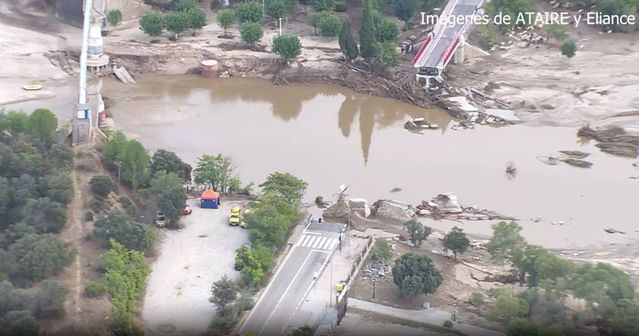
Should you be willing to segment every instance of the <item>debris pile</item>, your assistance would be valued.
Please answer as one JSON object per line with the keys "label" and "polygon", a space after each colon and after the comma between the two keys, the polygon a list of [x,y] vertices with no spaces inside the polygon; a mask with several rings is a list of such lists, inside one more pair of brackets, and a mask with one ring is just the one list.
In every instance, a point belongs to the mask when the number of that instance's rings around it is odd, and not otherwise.
{"label": "debris pile", "polygon": [[583,126],[578,132],[578,136],[599,141],[596,145],[602,151],[611,154],[619,156],[635,158],[639,153],[639,136],[629,134],[622,128],[618,126],[612,126],[596,129],[591,128],[588,126]]}
{"label": "debris pile", "polygon": [[347,221],[351,212],[351,208],[348,200],[345,196],[336,202],[327,207],[323,212],[323,217],[327,218],[336,219],[340,219],[344,221]]}
{"label": "debris pile", "polygon": [[425,120],[425,118],[414,118],[405,122],[404,127],[405,129],[410,130],[436,129],[439,129],[439,125],[432,123],[429,121]]}
{"label": "debris pile", "polygon": [[349,205],[350,211],[356,213],[361,216],[366,218],[370,215],[371,211],[366,199],[360,198],[352,198],[350,199],[349,200]]}
{"label": "debris pile", "polygon": [[530,26],[526,28],[519,31],[512,31],[506,34],[506,36],[509,40],[505,42],[500,43],[499,48],[501,50],[507,50],[511,48],[513,44],[520,48],[526,48],[533,44],[538,46],[538,45],[546,43],[547,37],[536,32],[534,26]]}
{"label": "debris pile", "polygon": [[417,206],[419,210],[417,215],[430,217],[436,220],[446,219],[459,220],[515,220],[515,218],[513,217],[502,215],[494,211],[486,209],[480,209],[474,206],[465,207],[460,205],[455,194],[453,193],[447,193],[443,194],[439,194],[430,201],[422,201],[422,204]]}
{"label": "debris pile", "polygon": [[377,263],[370,263],[363,268],[362,273],[363,274],[362,279],[366,280],[369,279],[382,279],[392,275],[392,267],[388,265]]}
{"label": "debris pile", "polygon": [[400,201],[394,200],[379,200],[372,204],[371,209],[371,214],[377,217],[381,217],[385,218],[392,219],[403,222],[410,220],[416,213],[416,209],[411,205]]}
{"label": "debris pile", "polygon": [[569,165],[581,168],[589,168],[593,166],[593,163],[582,159],[584,159],[591,154],[584,152],[572,150],[563,150],[558,152],[561,154],[557,156],[537,156],[537,159],[542,162],[549,165],[556,165],[560,163],[558,162],[563,162]]}

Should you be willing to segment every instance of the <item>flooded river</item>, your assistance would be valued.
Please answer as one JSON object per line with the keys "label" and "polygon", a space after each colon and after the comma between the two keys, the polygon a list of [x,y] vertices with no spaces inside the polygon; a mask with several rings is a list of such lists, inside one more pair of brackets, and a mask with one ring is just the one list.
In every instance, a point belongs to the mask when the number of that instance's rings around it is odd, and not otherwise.
{"label": "flooded river", "polygon": [[[193,76],[144,76],[132,87],[110,80],[105,80],[103,94],[113,100],[110,109],[117,126],[152,150],[162,148],[174,151],[191,164],[200,154],[230,154],[237,164],[237,171],[243,181],[260,183],[272,171],[288,171],[309,182],[306,198],[310,202],[317,194],[331,199],[340,184],[348,184],[351,196],[367,198],[371,202],[380,198],[391,198],[416,203],[442,192],[456,192],[461,203],[495,210],[522,219],[528,240],[549,247],[577,248],[595,244],[636,242],[639,235],[639,213],[636,209],[639,181],[629,177],[639,175],[639,170],[631,165],[632,160],[613,157],[598,151],[592,144],[579,142],[574,128],[546,128],[519,126],[455,131],[450,129],[451,121],[446,113],[355,93],[347,89],[329,86],[274,86],[262,81],[243,79],[205,79]],[[591,169],[580,169],[563,164],[550,166],[540,162],[536,156],[556,155],[558,150],[580,150],[592,153],[588,160],[595,164]],[[404,130],[403,123],[411,117],[424,117],[440,125],[442,129],[416,134]],[[489,233],[489,224],[468,223],[463,226],[468,232]],[[509,161],[517,167],[517,175],[513,179],[504,173]],[[606,227],[625,231],[627,235],[603,233]],[[400,192],[391,193],[392,188],[402,188]],[[542,217],[537,224],[530,219]],[[564,221],[562,226],[550,223]]]}

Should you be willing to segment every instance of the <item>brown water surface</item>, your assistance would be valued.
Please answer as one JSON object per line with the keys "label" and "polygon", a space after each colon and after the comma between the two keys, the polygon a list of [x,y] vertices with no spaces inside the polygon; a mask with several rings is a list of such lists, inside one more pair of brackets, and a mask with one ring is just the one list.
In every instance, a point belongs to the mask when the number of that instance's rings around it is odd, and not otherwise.
{"label": "brown water surface", "polygon": [[[443,192],[455,191],[462,204],[492,209],[522,219],[527,237],[533,242],[551,247],[581,247],[592,244],[611,243],[636,244],[639,236],[639,213],[637,209],[639,181],[628,178],[639,175],[639,169],[632,167],[632,161],[603,154],[591,144],[580,142],[574,128],[513,126],[500,128],[480,127],[473,130],[454,131],[450,129],[451,120],[445,112],[434,109],[428,110],[390,100],[363,95],[344,88],[318,85],[306,86],[273,86],[263,81],[243,79],[205,79],[193,76],[154,76],[139,77],[137,85],[129,86],[105,79],[103,93],[113,101],[110,110],[118,126],[153,150],[163,148],[174,151],[191,164],[202,154],[229,153],[237,163],[237,171],[243,180],[259,183],[272,171],[289,171],[310,183],[305,198],[309,201],[319,194],[330,199],[340,184],[348,184],[351,196],[367,198],[371,202],[380,198],[393,198],[415,203]],[[579,150],[591,153],[589,160],[595,164],[590,170],[565,165],[549,166],[535,158],[541,155],[557,155],[557,150]],[[440,125],[442,129],[415,134],[404,130],[403,123],[411,117],[423,117]],[[468,223],[463,226],[469,232],[490,233],[489,224]],[[504,173],[509,161],[517,167],[517,175],[513,179]],[[610,227],[625,231],[627,235],[610,235],[602,231]],[[402,188],[400,192],[390,193],[394,187]],[[529,219],[542,217],[538,224]],[[565,225],[551,225],[562,220]]]}

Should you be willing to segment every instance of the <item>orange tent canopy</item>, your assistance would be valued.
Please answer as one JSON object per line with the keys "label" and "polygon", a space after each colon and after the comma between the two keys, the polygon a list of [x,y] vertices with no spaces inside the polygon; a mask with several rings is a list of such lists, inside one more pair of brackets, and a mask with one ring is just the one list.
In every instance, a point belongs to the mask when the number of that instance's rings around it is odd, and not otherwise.
{"label": "orange tent canopy", "polygon": [[208,189],[201,193],[201,199],[210,200],[219,198],[219,193],[211,189]]}

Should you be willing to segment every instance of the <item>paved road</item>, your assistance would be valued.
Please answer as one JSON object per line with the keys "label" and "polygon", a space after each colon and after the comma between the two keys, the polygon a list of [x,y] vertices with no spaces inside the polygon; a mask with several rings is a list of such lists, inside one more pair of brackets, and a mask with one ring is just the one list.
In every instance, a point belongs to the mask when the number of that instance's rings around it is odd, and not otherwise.
{"label": "paved road", "polygon": [[314,278],[318,277],[334,251],[339,244],[339,228],[336,224],[328,223],[320,223],[314,222],[306,229],[293,246],[274,275],[271,281],[257,302],[255,306],[240,329],[240,334],[245,335],[268,336],[278,336],[286,332],[287,328],[302,302],[314,284]]}

